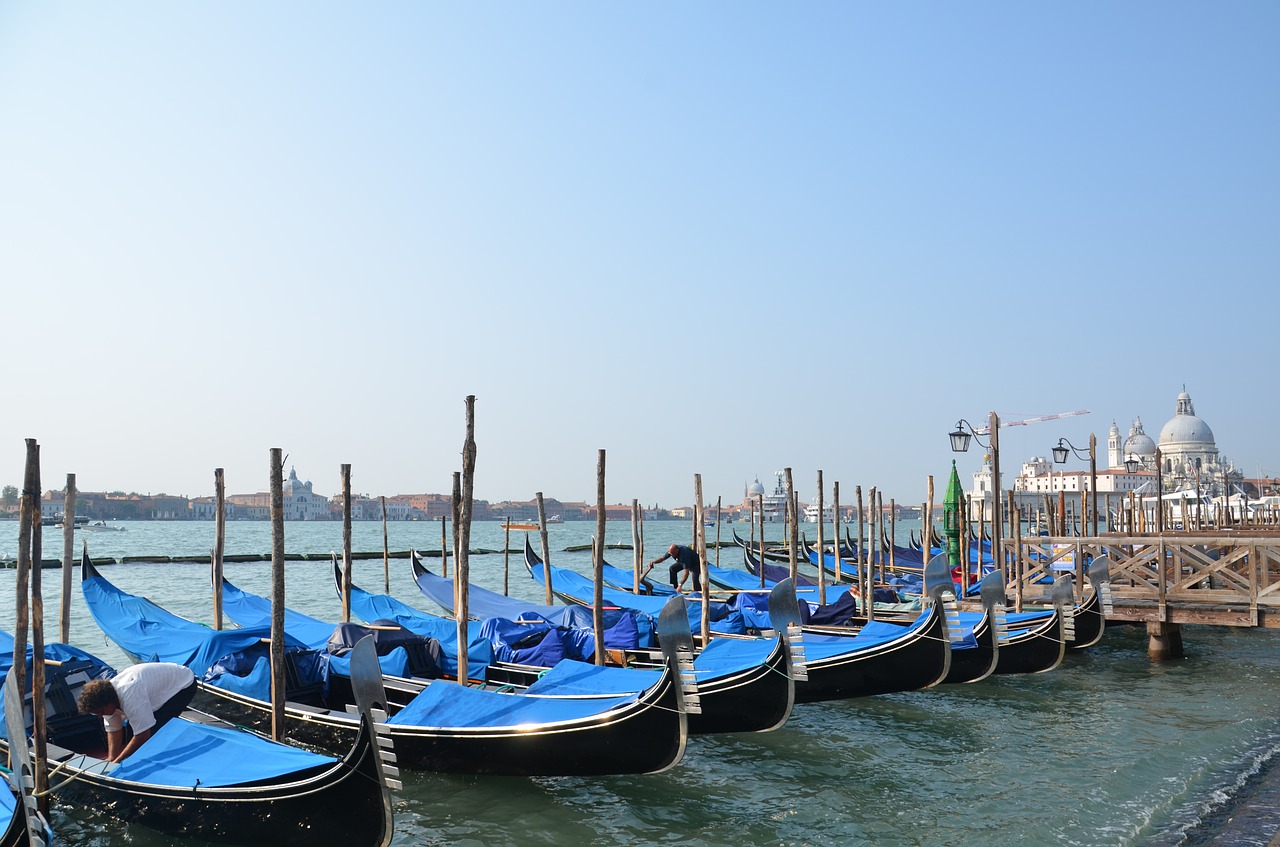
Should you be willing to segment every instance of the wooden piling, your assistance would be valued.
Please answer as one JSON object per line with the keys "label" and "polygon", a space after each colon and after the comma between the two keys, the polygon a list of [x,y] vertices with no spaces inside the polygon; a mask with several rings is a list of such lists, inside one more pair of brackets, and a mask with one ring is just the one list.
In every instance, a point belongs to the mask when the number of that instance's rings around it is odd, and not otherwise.
{"label": "wooden piling", "polygon": [[341,481],[343,498],[343,566],[342,589],[342,619],[344,623],[351,621],[352,554],[351,497],[351,464],[340,464]]}
{"label": "wooden piling", "polygon": [[539,491],[535,494],[540,531],[541,550],[544,568],[545,605],[553,605],[552,576],[549,549],[549,540],[546,519],[543,492]]}
{"label": "wooden piling", "polygon": [[817,496],[818,520],[816,534],[818,560],[817,564],[818,570],[819,603],[825,603],[826,591],[824,516],[824,487],[823,472],[819,469],[817,473]]}
{"label": "wooden piling", "polygon": [[447,523],[448,517],[445,515],[441,515],[441,556],[442,578],[449,579],[449,547],[447,537]]}
{"label": "wooden piling", "polygon": [[60,601],[60,642],[71,643],[70,626],[70,607],[73,581],[72,574],[75,565],[74,534],[76,494],[76,475],[68,472],[64,497],[63,522],[63,547],[62,590]]}
{"label": "wooden piling", "polygon": [[602,667],[605,663],[603,612],[604,602],[603,598],[606,503],[606,451],[602,447],[598,450],[597,467],[597,502],[595,555],[592,562],[593,576],[593,633],[595,641],[595,664]]}
{"label": "wooden piling", "polygon": [[390,595],[389,576],[389,545],[387,519],[386,497],[383,494],[380,498],[383,540],[384,544],[383,549],[384,575],[384,593]]}
{"label": "wooden piling", "polygon": [[465,685],[470,678],[467,657],[469,606],[469,556],[470,538],[473,510],[474,476],[477,453],[477,448],[474,436],[475,424],[475,395],[468,395],[465,400],[466,432],[462,455],[460,519],[456,552],[455,583],[457,587],[458,601],[454,611],[457,625],[458,659],[458,682]]}
{"label": "wooden piling", "polygon": [[716,510],[716,543],[715,564],[718,569],[719,566],[719,556],[721,540],[722,508],[722,497],[718,495]]}
{"label": "wooden piling", "polygon": [[[896,562],[896,502],[894,498],[891,498],[889,518],[890,523],[889,538],[889,565],[892,572],[897,573]],[[930,487],[932,487],[932,476],[930,476]]]}
{"label": "wooden piling", "polygon": [[855,485],[858,530],[857,535],[857,547],[855,559],[855,583],[862,589],[864,566],[863,562],[865,549],[863,528],[864,524],[864,508],[863,493],[861,485]]}
{"label": "wooden piling", "polygon": [[697,542],[694,549],[698,553],[701,587],[701,633],[702,643],[704,647],[710,643],[709,576],[706,565],[705,528],[703,518],[703,495],[701,474],[695,474],[695,535]]}
{"label": "wooden piling", "polygon": [[[285,539],[284,530],[282,448],[270,448],[270,513],[272,532],[271,591],[272,607],[270,645],[272,718],[271,723],[272,739],[283,742],[285,734],[285,712],[286,690],[284,627],[285,611]],[[344,620],[349,619],[350,575],[347,569],[344,573],[343,596]],[[348,569],[350,558],[348,554],[346,560]]]}
{"label": "wooden piling", "polygon": [[789,570],[790,577],[794,582],[798,575],[797,549],[798,545],[798,518],[795,499],[795,491],[792,478],[792,469],[788,467],[784,469],[786,485],[787,497]]}
{"label": "wooden piling", "polygon": [[834,539],[833,546],[835,563],[835,578],[837,583],[842,582],[842,558],[841,551],[842,547],[840,501],[839,494],[839,480],[833,482],[833,529]]}
{"label": "wooden piling", "polygon": [[[26,656],[31,626],[31,594],[30,590],[33,558],[32,541],[34,515],[40,495],[38,477],[35,470],[38,459],[38,446],[35,439],[27,437],[24,480],[19,503],[19,544],[16,563],[14,657]],[[16,674],[18,691],[25,691],[27,687],[26,661],[14,661],[10,673]],[[40,554],[36,553],[35,569],[40,567]]]}
{"label": "wooden piling", "polygon": [[34,788],[42,814],[48,812],[49,800],[43,794],[48,788],[47,742],[48,734],[47,715],[45,707],[46,670],[44,651],[45,643],[42,580],[43,548],[43,525],[41,497],[42,488],[40,467],[39,446],[33,439],[28,442],[36,448],[27,454],[33,465],[29,472],[32,478],[32,504],[30,512],[32,569],[30,578],[32,643],[32,692],[34,755]]}
{"label": "wooden piling", "polygon": [[630,513],[632,537],[633,561],[633,594],[640,595],[640,581],[643,562],[639,538],[639,508],[638,499],[633,499]]}
{"label": "wooden piling", "polygon": [[763,590],[766,585],[766,579],[764,570],[766,545],[765,540],[765,515],[763,503],[763,493],[757,495],[759,508],[758,512],[759,516],[759,575],[760,586]]}
{"label": "wooden piling", "polygon": [[221,630],[223,626],[223,592],[225,545],[225,481],[223,468],[216,468],[214,473],[215,493],[215,538],[211,558],[213,597],[213,624],[215,630]]}
{"label": "wooden piling", "polygon": [[503,570],[503,596],[509,596],[509,564],[511,521],[511,517],[507,516],[505,520],[504,531]]}
{"label": "wooden piling", "polygon": [[460,591],[457,570],[457,564],[461,556],[460,541],[460,527],[462,494],[461,489],[461,472],[457,471],[452,474],[451,510],[453,525],[452,537],[455,572],[453,580],[453,597],[455,613],[459,603],[459,595]]}

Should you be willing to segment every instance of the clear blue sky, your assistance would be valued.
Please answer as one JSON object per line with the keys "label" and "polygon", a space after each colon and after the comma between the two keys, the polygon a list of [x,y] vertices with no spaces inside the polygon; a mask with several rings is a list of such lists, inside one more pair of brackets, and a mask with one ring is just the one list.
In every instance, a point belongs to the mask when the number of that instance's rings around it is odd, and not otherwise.
{"label": "clear blue sky", "polygon": [[[945,436],[958,418],[1025,417],[1088,408],[1092,415],[1006,431],[1002,455],[1007,470],[1066,436],[1079,444],[1139,415],[1155,437],[1184,382],[1222,450],[1249,474],[1277,474],[1275,340],[1280,242],[1280,5],[1273,2],[985,3],[66,3],[41,1],[0,5],[0,263],[5,351],[0,484],[21,483],[24,436],[41,441],[45,488],[76,472],[82,488],[208,495],[221,465],[232,493],[266,489],[271,446],[327,495],[339,490],[339,464],[353,463],[353,488],[369,495],[448,490],[463,440],[464,396],[477,394],[477,497],[594,499],[597,448],[608,450],[608,500],[690,503],[696,471],[710,497],[739,498],[744,482],[790,465],[807,501],[819,467],[845,490],[875,484],[904,502],[923,500],[926,474],[944,481],[952,457]],[[975,450],[959,462],[965,483],[979,461]]]}

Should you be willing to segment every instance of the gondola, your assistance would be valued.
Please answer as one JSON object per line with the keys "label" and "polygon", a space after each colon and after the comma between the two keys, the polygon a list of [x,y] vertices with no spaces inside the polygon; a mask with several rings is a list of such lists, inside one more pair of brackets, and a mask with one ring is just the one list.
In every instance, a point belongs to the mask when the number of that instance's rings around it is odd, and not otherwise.
{"label": "gondola", "polygon": [[[877,605],[884,603],[896,603],[901,599],[899,592],[913,595],[923,593],[923,578],[919,574],[913,578],[899,575],[893,584],[878,582],[874,589],[876,595],[873,599]],[[767,585],[789,576],[789,571],[779,565],[762,564],[752,550],[743,549],[744,563],[747,573],[758,579],[762,571]],[[804,586],[797,589],[798,596],[805,596],[807,592],[816,596],[817,586],[817,578],[798,574],[796,578],[797,585]],[[851,588],[850,584],[830,582],[827,587],[826,602],[831,603]],[[810,603],[815,601],[810,597]]]}
{"label": "gondola", "polygon": [[[770,544],[766,542],[764,553],[764,558],[769,561],[789,562],[790,555],[785,545]],[[738,546],[755,551],[759,556],[761,545],[742,538],[738,535],[736,528],[732,528],[732,539]]]}
{"label": "gondola", "polygon": [[1045,612],[1007,613],[1006,621],[1007,632],[999,632],[999,658],[994,674],[1035,674],[1048,672],[1057,668],[1065,657],[1066,639],[1064,623],[1065,610],[1071,605],[1073,596],[1070,576],[1061,576],[1054,583],[1050,595],[1052,609]]}
{"label": "gondola", "polygon": [[[938,602],[928,602],[919,617],[909,627],[874,620],[855,631],[847,628],[804,628],[805,667],[808,679],[796,683],[796,702],[809,702],[874,695],[927,688],[941,682],[947,674],[950,652],[943,615]],[[552,567],[553,588],[559,580],[557,593],[579,603],[590,603],[586,594],[572,592],[570,585],[582,585],[582,576]],[[653,598],[606,591],[607,602],[613,605],[633,604],[642,611]],[[542,563],[526,548],[526,565],[535,577],[543,570]],[[791,613],[784,611],[788,621]]]}
{"label": "gondola", "polygon": [[[576,698],[497,693],[448,682],[429,683],[408,705],[387,704],[393,715],[376,727],[392,739],[402,768],[450,773],[478,773],[534,776],[623,774],[666,771],[684,756],[687,731],[677,656],[664,652],[664,669],[655,685],[638,695]],[[228,720],[253,727],[269,727],[271,714],[264,669],[267,661],[261,639],[270,632],[260,627],[216,632],[170,613],[142,598],[123,592],[102,577],[85,557],[82,564],[82,589],[91,614],[108,637],[136,660],[160,659],[185,664],[196,672],[200,688],[194,703]],[[286,635],[286,731],[291,738],[330,749],[350,742],[360,725],[345,709],[346,703],[325,698],[322,674],[326,658]],[[244,668],[244,677],[232,672],[231,668]]]}
{"label": "gondola", "polygon": [[1105,616],[1111,604],[1110,568],[1111,560],[1106,556],[1099,556],[1090,562],[1087,572],[1087,579],[1094,591],[1082,603],[1076,606],[1073,613],[1073,637],[1067,642],[1067,649],[1071,651],[1082,651],[1098,643],[1105,632]]}
{"label": "gondola", "polygon": [[963,632],[968,643],[963,650],[953,641],[951,666],[943,684],[962,684],[982,681],[994,673],[999,662],[999,626],[997,622],[1004,611],[1005,595],[1002,575],[996,571],[986,575],[977,586],[982,608],[976,619],[967,620],[959,613],[948,612],[948,622],[950,630]]}
{"label": "gondola", "polygon": [[[566,603],[590,608],[593,602],[594,588],[591,580],[574,571],[551,566],[552,594]],[[747,635],[747,630],[740,611],[730,602],[708,598],[710,627],[713,632],[725,635]],[[665,601],[663,597],[652,597],[604,587],[601,594],[609,607],[621,609],[633,609],[654,617]],[[526,538],[525,553],[525,567],[531,578],[540,585],[545,585],[547,569]],[[691,594],[688,606],[691,628],[700,628],[703,599],[697,594]]]}
{"label": "gondola", "polygon": [[[46,644],[46,699],[49,733],[47,748],[53,790],[62,801],[98,808],[127,823],[138,823],[171,836],[242,845],[279,845],[296,839],[299,832],[320,832],[335,843],[386,847],[392,838],[392,812],[383,761],[375,747],[371,703],[356,720],[359,729],[351,748],[340,760],[271,741],[190,709],[164,725],[126,760],[114,766],[104,760],[106,744],[100,717],[77,714],[76,699],[80,687],[92,679],[110,678],[116,672],[95,656],[65,644]],[[13,730],[6,729],[3,746],[7,751],[10,732],[27,734],[15,685],[5,689],[6,716],[14,708]],[[6,674],[14,661],[12,639],[5,635],[9,649],[0,661]]]}
{"label": "gondola", "polygon": [[[690,734],[741,732],[765,732],[780,728],[787,721],[795,701],[795,673],[791,658],[798,632],[789,642],[786,634],[771,638],[717,638],[694,656],[692,670],[696,682],[701,711],[687,715]],[[519,661],[495,662],[490,666],[490,679],[532,686],[530,690],[539,691],[563,677],[580,676],[589,672],[564,662],[549,670],[538,665],[532,656]],[[365,620],[390,619],[414,631],[425,614],[398,609],[390,598],[376,597],[352,587],[352,609]],[[562,615],[555,626],[519,600],[506,599],[506,620],[524,620],[536,638],[537,628],[590,630],[589,622],[567,623]],[[427,596],[444,604],[446,592],[452,592],[453,581],[432,574],[415,555],[410,555],[416,582]],[[631,669],[638,664],[653,665],[656,655],[635,645],[618,649]],[[779,603],[796,601],[793,587],[789,584],[776,589]],[[635,686],[635,673],[628,678],[614,673],[609,684]],[[558,638],[561,633],[548,631],[547,637]],[[629,610],[612,610],[616,617]],[[489,598],[490,609],[497,600]]]}

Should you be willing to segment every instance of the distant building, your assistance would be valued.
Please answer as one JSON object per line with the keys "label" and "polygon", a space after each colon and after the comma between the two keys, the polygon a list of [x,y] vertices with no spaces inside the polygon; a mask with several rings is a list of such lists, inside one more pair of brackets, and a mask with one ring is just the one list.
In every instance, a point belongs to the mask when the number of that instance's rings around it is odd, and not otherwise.
{"label": "distant building", "polygon": [[[1242,489],[1243,475],[1219,452],[1211,428],[1195,414],[1191,398],[1184,388],[1177,398],[1174,416],[1161,428],[1159,443],[1146,434],[1141,418],[1136,417],[1123,440],[1118,425],[1113,421],[1107,439],[1105,462],[1097,471],[1098,495],[1135,493],[1140,496],[1154,495],[1158,484],[1163,484],[1164,494],[1198,491],[1205,496],[1217,496]],[[1090,480],[1089,469],[1059,470],[1044,456],[1034,456],[1023,465],[1013,484],[1016,502],[1021,506],[1034,506],[1047,494],[1088,492]],[[974,484],[970,492],[971,512],[976,515],[976,502],[985,501],[985,513],[990,516],[993,493],[996,488],[990,453],[984,455],[982,467],[974,475]],[[1125,466],[1127,460],[1137,460],[1139,470],[1129,473]],[[1161,458],[1157,467],[1157,449]]]}

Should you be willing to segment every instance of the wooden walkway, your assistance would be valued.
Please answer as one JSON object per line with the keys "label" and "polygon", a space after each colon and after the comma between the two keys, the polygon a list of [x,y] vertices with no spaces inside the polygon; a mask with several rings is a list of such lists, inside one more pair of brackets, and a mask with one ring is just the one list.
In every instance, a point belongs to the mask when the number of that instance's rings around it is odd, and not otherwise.
{"label": "wooden walkway", "polygon": [[1047,574],[1076,573],[1077,592],[1085,584],[1082,570],[1086,561],[1105,554],[1111,561],[1112,620],[1249,627],[1280,628],[1280,536],[1242,533],[1180,533],[1090,537],[1035,538],[1009,542],[1005,547],[1011,566],[1011,578],[1027,592],[1041,594],[1033,585]]}
{"label": "wooden walkway", "polygon": [[1086,563],[1104,555],[1111,560],[1108,621],[1146,622],[1154,658],[1181,656],[1181,625],[1280,628],[1280,538],[1272,527],[1268,533],[1217,531],[1090,537],[1042,537],[1015,539],[1002,545],[1016,604],[1025,596],[1044,595],[1043,577],[1074,573],[1077,593],[1087,584],[1083,573]]}

